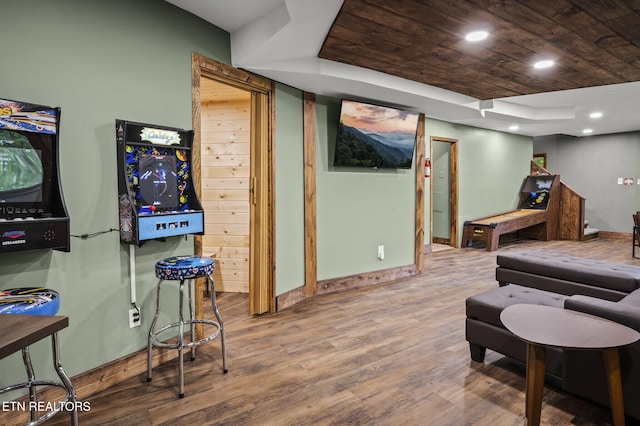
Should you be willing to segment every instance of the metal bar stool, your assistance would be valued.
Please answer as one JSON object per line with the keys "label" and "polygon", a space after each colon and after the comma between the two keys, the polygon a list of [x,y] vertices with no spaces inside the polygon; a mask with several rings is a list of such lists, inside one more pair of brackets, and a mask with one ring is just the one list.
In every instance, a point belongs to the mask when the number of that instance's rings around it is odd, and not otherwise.
{"label": "metal bar stool", "polygon": [[[27,382],[8,386],[0,389],[1,394],[25,388],[29,389],[29,400],[30,422],[26,425],[38,425],[49,419],[64,409],[70,411],[71,425],[77,425],[77,413],[76,394],[73,384],[62,368],[57,331],[68,324],[68,319],[64,317],[56,317],[55,324],[43,325],[51,330],[46,332],[36,329],[29,332],[25,330],[24,334],[14,337],[22,341],[27,345],[21,348],[22,356],[27,374]],[[59,310],[60,302],[59,294],[55,291],[50,289],[33,287],[0,290],[0,314],[55,316]],[[30,356],[28,345],[37,341],[42,339],[48,332],[51,336],[52,346],[53,366],[61,382],[50,380],[36,380]],[[40,416],[38,412],[37,393],[37,386],[56,386],[65,390],[66,394],[64,399],[58,403],[50,405],[54,408]]]}
{"label": "metal bar stool", "polygon": [[[214,260],[208,257],[192,256],[175,256],[157,262],[155,266],[155,274],[158,279],[156,313],[150,328],[148,338],[147,377],[148,382],[152,380],[152,351],[153,347],[178,350],[179,371],[179,398],[184,398],[184,373],[183,348],[191,349],[191,361],[195,359],[196,347],[208,343],[220,335],[223,366],[223,373],[227,373],[227,363],[224,326],[216,302],[214,282],[211,276],[215,266]],[[179,320],[156,329],[156,326],[160,311],[160,299],[161,285],[166,280],[179,281]],[[195,319],[193,313],[193,300],[192,296],[193,278],[206,277],[211,297],[212,307],[217,320]],[[175,327],[179,330],[175,343],[168,341],[161,341],[158,336],[162,332]],[[205,335],[202,339],[196,339],[195,324],[202,324],[214,327],[214,332]],[[189,318],[185,320],[183,314],[183,297],[185,281],[187,281],[189,304]],[[184,334],[185,326],[190,328],[190,340],[185,343]]]}

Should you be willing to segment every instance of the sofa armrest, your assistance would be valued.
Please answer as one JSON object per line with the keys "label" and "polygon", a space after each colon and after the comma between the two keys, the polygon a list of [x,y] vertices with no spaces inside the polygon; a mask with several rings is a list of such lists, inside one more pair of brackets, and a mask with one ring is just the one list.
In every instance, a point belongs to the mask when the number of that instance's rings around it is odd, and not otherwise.
{"label": "sofa armrest", "polygon": [[640,332],[640,307],[617,302],[613,302],[592,297],[580,295],[575,295],[566,299],[564,305],[565,309],[573,310],[597,316],[603,318],[625,325]]}

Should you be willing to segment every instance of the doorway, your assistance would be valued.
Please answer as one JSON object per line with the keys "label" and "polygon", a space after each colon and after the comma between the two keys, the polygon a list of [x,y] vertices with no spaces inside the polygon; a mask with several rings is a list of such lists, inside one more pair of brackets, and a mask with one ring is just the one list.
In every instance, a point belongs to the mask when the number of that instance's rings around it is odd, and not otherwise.
{"label": "doorway", "polygon": [[249,219],[250,205],[250,162],[251,92],[237,88],[205,76],[200,79],[200,112],[201,200],[205,213],[205,234],[202,238],[202,255],[215,257],[217,261],[214,277],[217,292],[226,292],[249,293],[250,223]]}
{"label": "doorway", "polygon": [[[194,158],[193,177],[205,214],[205,235],[195,237],[195,252],[200,255],[216,257],[214,277],[218,291],[249,293],[249,314],[259,314],[275,311],[273,216],[273,99],[273,83],[269,80],[218,62],[194,53],[192,57],[192,108],[194,135]],[[201,298],[196,298],[196,315],[201,315],[203,310]]]}
{"label": "doorway", "polygon": [[441,244],[453,247],[458,247],[458,231],[457,227],[458,205],[458,175],[457,170],[458,158],[457,139],[438,137],[431,136],[431,143],[431,192],[431,244]]}

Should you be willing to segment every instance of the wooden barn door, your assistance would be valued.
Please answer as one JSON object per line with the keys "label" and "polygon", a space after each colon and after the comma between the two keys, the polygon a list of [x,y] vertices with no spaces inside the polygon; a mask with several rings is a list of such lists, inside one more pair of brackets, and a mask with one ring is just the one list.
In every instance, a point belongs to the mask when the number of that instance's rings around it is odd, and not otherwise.
{"label": "wooden barn door", "polygon": [[[275,264],[274,232],[273,147],[274,87],[271,81],[194,53],[192,57],[192,96],[194,139],[194,165],[194,181],[199,183],[197,190],[205,212],[205,236],[195,236],[195,253],[216,258],[215,282],[217,291],[249,293],[249,314],[275,313],[274,278]],[[196,298],[196,314],[199,318],[203,311],[202,300]]]}
{"label": "wooden barn door", "polygon": [[201,86],[201,199],[205,213],[205,227],[206,233],[202,238],[202,251],[204,255],[216,257],[217,261],[214,277],[218,291],[249,293],[250,217],[250,147],[251,125],[251,93],[208,78],[202,78]]}

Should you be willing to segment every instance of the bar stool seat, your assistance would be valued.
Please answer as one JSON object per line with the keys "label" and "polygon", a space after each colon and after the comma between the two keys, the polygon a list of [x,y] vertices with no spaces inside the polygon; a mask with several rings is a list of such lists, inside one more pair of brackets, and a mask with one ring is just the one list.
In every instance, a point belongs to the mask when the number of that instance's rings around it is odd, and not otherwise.
{"label": "bar stool seat", "polygon": [[60,305],[59,293],[51,289],[32,287],[26,287],[22,288],[17,288],[0,290],[0,314],[18,314],[41,315],[54,315],[58,312]]}
{"label": "bar stool seat", "polygon": [[[29,408],[31,421],[27,425],[38,425],[49,419],[64,409],[70,412],[72,425],[77,425],[77,410],[75,389],[71,381],[62,368],[60,361],[60,353],[57,332],[51,333],[53,358],[53,366],[61,382],[49,380],[36,380],[29,352],[29,346],[25,346],[21,349],[23,361],[27,372],[27,382],[8,386],[0,389],[1,394],[25,388],[29,388]],[[60,306],[60,300],[59,293],[54,290],[40,287],[23,287],[17,288],[0,290],[0,314],[23,315],[53,316],[57,314]],[[62,401],[51,405],[53,409],[39,416],[37,398],[37,386],[56,386],[65,390],[66,394]]]}
{"label": "bar stool seat", "polygon": [[[222,319],[216,304],[215,288],[212,276],[215,267],[214,258],[198,256],[175,256],[157,262],[155,266],[155,274],[159,280],[157,286],[156,313],[149,330],[148,341],[147,372],[147,381],[152,381],[152,351],[153,347],[178,350],[179,371],[179,398],[184,398],[184,375],[183,348],[191,349],[191,360],[195,360],[195,351],[197,347],[209,342],[220,336],[222,353],[223,373],[227,373],[227,363],[224,328]],[[162,283],[167,280],[179,282],[179,298],[178,321],[156,328],[157,323],[160,312],[160,297]],[[193,313],[193,278],[206,277],[210,292],[212,305],[217,321],[205,319],[195,319]],[[189,316],[186,320],[183,315],[183,297],[185,281],[187,282],[189,303]],[[159,336],[163,332],[176,327],[178,331],[177,339],[165,341],[161,340]],[[196,339],[195,324],[202,324],[210,330],[200,339]],[[190,328],[190,339],[186,342],[184,334],[185,327]]]}

